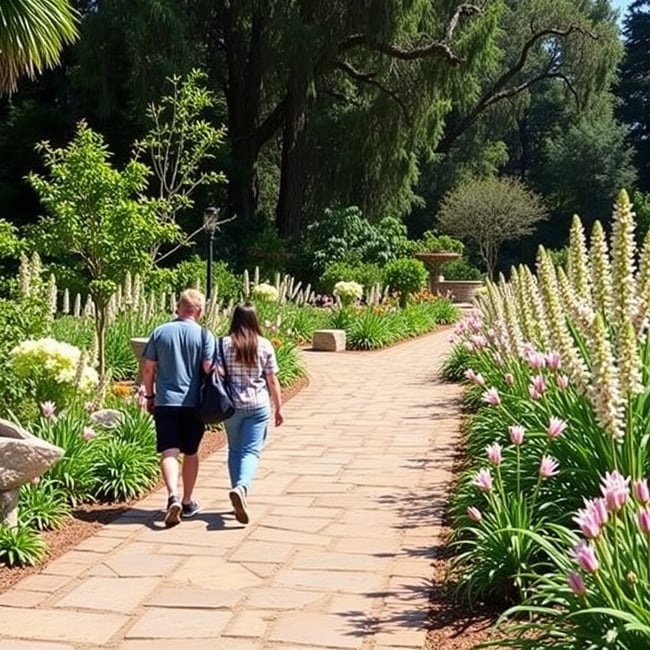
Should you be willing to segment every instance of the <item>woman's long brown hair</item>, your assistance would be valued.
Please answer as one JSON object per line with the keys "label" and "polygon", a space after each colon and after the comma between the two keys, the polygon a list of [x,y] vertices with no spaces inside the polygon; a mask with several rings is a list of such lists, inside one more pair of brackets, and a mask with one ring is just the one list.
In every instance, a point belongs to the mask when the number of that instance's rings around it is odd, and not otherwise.
{"label": "woman's long brown hair", "polygon": [[254,366],[257,362],[258,344],[258,337],[263,335],[257,314],[253,305],[249,303],[244,303],[236,306],[234,310],[229,332],[233,346],[235,350],[235,359],[239,362],[249,366]]}

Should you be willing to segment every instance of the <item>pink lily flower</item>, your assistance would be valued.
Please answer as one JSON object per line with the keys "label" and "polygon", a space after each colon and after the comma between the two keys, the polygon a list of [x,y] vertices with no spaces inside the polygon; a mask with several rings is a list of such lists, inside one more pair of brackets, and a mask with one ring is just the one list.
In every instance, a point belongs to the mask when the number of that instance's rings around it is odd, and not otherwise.
{"label": "pink lily flower", "polygon": [[485,391],[482,395],[482,400],[489,404],[493,406],[497,406],[501,404],[500,396],[498,391],[496,387],[492,387]]}
{"label": "pink lily flower", "polygon": [[539,468],[539,473],[542,478],[546,479],[556,475],[559,471],[559,464],[557,460],[552,457],[546,455],[542,457]]}
{"label": "pink lily flower", "polygon": [[508,428],[509,433],[511,442],[516,446],[520,446],[524,441],[525,431],[524,427],[520,425],[513,425]]}
{"label": "pink lily flower", "polygon": [[552,415],[550,419],[549,424],[547,428],[547,432],[548,438],[552,440],[558,438],[566,429],[568,425],[565,421]]}

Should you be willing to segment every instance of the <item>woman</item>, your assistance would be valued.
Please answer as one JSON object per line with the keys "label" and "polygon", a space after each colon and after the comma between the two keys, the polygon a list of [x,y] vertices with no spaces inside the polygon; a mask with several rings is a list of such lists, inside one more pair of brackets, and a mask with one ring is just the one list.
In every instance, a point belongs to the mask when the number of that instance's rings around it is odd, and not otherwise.
{"label": "woman", "polygon": [[236,411],[233,416],[224,422],[228,441],[228,466],[231,484],[229,495],[238,522],[246,525],[249,521],[247,496],[258,465],[262,448],[266,438],[272,403],[275,411],[275,425],[280,426],[283,422],[281,395],[277,374],[278,368],[275,352],[269,340],[263,337],[259,321],[254,307],[247,303],[235,307],[228,336],[222,338],[222,347],[219,351],[219,361],[227,377]]}

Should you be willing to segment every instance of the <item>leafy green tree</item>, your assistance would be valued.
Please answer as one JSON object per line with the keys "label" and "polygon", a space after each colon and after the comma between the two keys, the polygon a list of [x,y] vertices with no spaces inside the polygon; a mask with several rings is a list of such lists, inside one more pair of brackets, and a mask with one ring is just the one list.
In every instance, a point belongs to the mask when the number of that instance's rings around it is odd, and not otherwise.
{"label": "leafy green tree", "polygon": [[636,163],[639,174],[639,185],[642,190],[650,191],[650,117],[647,112],[650,101],[650,0],[635,0],[630,5],[624,21],[623,34],[624,38],[625,54],[620,70],[620,79],[616,91],[621,101],[619,113],[622,120],[630,126],[630,140],[636,152]]}
{"label": "leafy green tree", "polygon": [[[636,173],[632,160],[632,151],[626,143],[628,128],[614,119],[611,103],[602,102],[600,111],[582,117],[567,125],[558,125],[551,130],[543,141],[543,146],[530,175],[530,183],[544,195],[546,203],[555,216],[549,226],[567,236],[569,215],[579,214],[587,229],[596,219],[606,223],[611,219],[611,207],[620,188],[632,188],[636,180]],[[558,221],[567,226],[558,228]]]}
{"label": "leafy green tree", "polygon": [[472,181],[458,187],[445,196],[437,216],[439,229],[465,241],[476,244],[489,276],[493,277],[500,248],[504,242],[517,240],[531,234],[539,222],[548,217],[539,196],[527,189],[525,185],[516,179],[491,177]]}
{"label": "leafy green tree", "polygon": [[81,122],[73,140],[65,148],[56,148],[45,142],[39,145],[49,178],[34,173],[29,175],[28,181],[38,194],[47,214],[41,218],[36,233],[41,250],[49,255],[65,253],[75,255],[81,259],[90,279],[89,290],[95,306],[95,321],[98,355],[98,370],[101,377],[105,377],[105,333],[107,324],[109,300],[127,272],[145,274],[152,265],[150,250],[158,241],[172,241],[178,234],[178,230],[173,224],[161,222],[158,217],[158,207],[156,201],[143,197],[148,185],[149,167],[132,159],[121,172],[112,166],[109,152],[102,137]]}
{"label": "leafy green tree", "polygon": [[10,256],[15,254],[19,247],[19,240],[17,236],[16,229],[12,224],[3,219],[0,219],[0,258]]}
{"label": "leafy green tree", "polygon": [[0,93],[15,90],[17,81],[21,76],[33,77],[44,70],[57,64],[62,50],[65,45],[74,41],[77,35],[76,23],[77,15],[67,0],[3,0],[0,7]]}

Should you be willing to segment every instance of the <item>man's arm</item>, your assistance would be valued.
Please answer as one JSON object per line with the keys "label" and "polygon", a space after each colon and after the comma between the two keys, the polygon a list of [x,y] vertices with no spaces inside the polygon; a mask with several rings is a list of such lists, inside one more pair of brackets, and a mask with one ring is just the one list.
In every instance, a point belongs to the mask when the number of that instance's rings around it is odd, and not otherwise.
{"label": "man's arm", "polygon": [[155,402],[155,391],[154,386],[157,363],[145,358],[143,366],[143,383],[145,390],[145,397],[148,412],[153,413]]}

